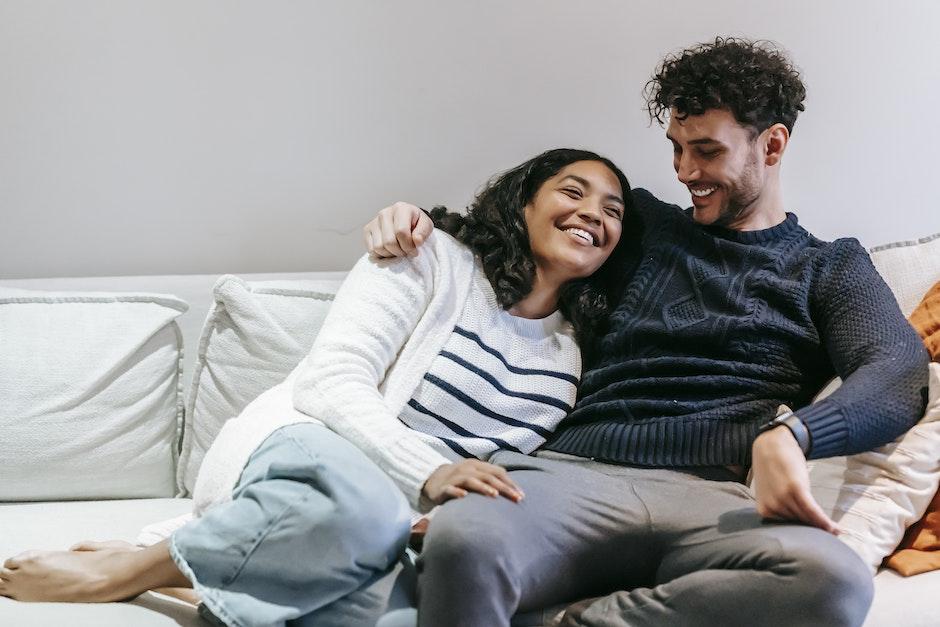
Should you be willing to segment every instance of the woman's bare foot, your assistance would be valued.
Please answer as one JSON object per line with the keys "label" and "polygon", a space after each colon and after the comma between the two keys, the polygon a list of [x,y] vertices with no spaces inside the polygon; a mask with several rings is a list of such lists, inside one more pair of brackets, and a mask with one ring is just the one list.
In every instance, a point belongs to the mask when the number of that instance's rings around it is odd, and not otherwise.
{"label": "woman's bare foot", "polygon": [[105,550],[128,551],[135,551],[142,550],[143,547],[121,540],[95,541],[86,540],[75,544],[68,550],[73,551],[98,551]]}
{"label": "woman's bare foot", "polygon": [[166,541],[153,546],[138,550],[129,550],[125,547],[95,550],[53,551],[30,551],[7,560],[0,572],[0,595],[23,601],[106,602],[130,599],[150,589],[166,587],[190,587],[191,583],[178,569],[170,558]]}
{"label": "woman's bare foot", "polygon": [[[144,547],[120,540],[111,540],[107,541],[82,541],[70,547],[69,551],[99,551],[103,550],[134,551],[142,550]],[[174,598],[193,605],[197,605],[201,602],[201,598],[192,588],[170,587],[155,588],[153,592]]]}

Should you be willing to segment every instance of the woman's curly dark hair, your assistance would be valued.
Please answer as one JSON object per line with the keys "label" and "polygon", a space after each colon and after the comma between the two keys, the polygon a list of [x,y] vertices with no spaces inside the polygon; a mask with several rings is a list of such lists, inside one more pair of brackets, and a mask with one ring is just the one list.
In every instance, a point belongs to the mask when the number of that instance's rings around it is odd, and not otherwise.
{"label": "woman's curly dark hair", "polygon": [[758,133],[777,123],[783,123],[791,134],[799,112],[804,110],[803,101],[807,94],[798,71],[784,53],[771,42],[719,37],[713,42],[700,44],[666,57],[646,86],[644,92],[651,121],[655,120],[663,124],[670,109],[674,107],[680,120],[690,115],[699,115],[710,109],[728,108],[740,124],[750,127]]}
{"label": "woman's curly dark hair", "polygon": [[629,182],[620,169],[609,160],[590,151],[562,148],[547,151],[493,178],[475,198],[465,215],[450,212],[444,207],[436,207],[430,212],[435,225],[465,244],[481,259],[483,268],[501,306],[507,310],[528,295],[533,287],[536,266],[531,249],[523,209],[532,201],[542,184],[570,164],[581,161],[594,161],[602,163],[614,173],[621,186],[625,207],[621,238],[608,259],[592,276],[568,282],[562,289],[559,298],[559,310],[572,324],[586,364],[593,358],[600,336],[605,332],[609,314],[618,301],[638,248],[640,226],[634,210]]}

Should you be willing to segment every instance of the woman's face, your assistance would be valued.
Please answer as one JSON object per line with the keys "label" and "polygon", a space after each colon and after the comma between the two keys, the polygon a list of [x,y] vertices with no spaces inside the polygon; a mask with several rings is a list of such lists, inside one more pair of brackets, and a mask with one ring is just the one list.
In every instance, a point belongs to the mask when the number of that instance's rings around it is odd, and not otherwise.
{"label": "woman's face", "polygon": [[540,276],[561,283],[574,279],[589,276],[599,268],[610,255],[620,238],[625,207],[618,177],[605,164],[595,161],[578,161],[563,168],[553,177],[543,183],[532,200],[524,209],[531,248]]}

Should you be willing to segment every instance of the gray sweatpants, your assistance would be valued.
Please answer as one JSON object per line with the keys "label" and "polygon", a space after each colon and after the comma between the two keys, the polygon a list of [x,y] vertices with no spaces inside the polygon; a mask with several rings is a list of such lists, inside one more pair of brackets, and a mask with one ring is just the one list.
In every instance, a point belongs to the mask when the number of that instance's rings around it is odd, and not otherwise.
{"label": "gray sweatpants", "polygon": [[503,451],[490,460],[507,468],[527,497],[520,503],[473,494],[447,503],[433,519],[419,562],[419,623],[424,627],[509,626],[511,615],[592,597],[602,598],[570,607],[564,624],[621,627],[625,625],[818,626],[861,625],[874,594],[872,581],[864,562],[834,536],[809,526],[764,522],[756,512],[751,492],[723,467],[688,470],[652,469],[613,465],[550,452],[531,457]]}

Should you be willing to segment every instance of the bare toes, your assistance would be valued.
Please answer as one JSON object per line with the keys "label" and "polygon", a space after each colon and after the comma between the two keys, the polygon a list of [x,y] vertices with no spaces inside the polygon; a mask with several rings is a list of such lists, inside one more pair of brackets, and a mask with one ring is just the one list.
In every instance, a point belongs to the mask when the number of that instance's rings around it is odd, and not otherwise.
{"label": "bare toes", "polygon": [[4,563],[4,567],[10,569],[17,569],[21,567],[23,563],[27,562],[37,557],[43,553],[39,551],[32,550],[23,552],[6,560]]}

